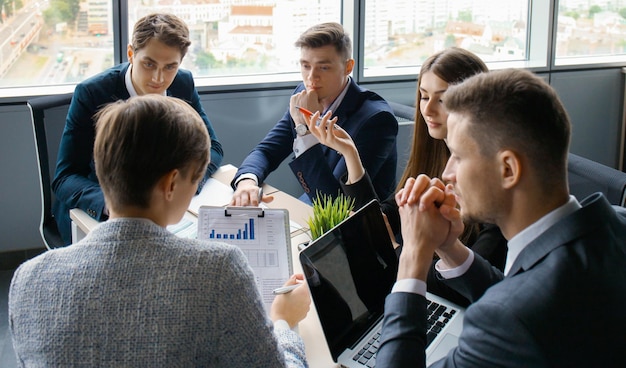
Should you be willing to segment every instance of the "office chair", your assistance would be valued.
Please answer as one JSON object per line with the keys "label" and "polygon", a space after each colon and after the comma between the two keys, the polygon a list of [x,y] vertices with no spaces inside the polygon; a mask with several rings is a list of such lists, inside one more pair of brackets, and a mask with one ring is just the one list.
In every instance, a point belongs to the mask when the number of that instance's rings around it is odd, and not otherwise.
{"label": "office chair", "polygon": [[396,182],[400,181],[403,174],[410,155],[410,151],[412,142],[414,126],[415,125],[414,120],[416,111],[415,107],[394,102],[388,101],[389,104],[398,123],[398,133],[396,139],[398,157],[396,169]]}
{"label": "office chair", "polygon": [[389,106],[391,107],[395,116],[399,123],[406,122],[414,122],[415,115],[416,109],[415,107],[390,101],[388,101]]}
{"label": "office chair", "polygon": [[[51,187],[51,183],[56,165],[56,155],[65,123],[67,109],[60,109],[64,106],[69,107],[73,93],[54,95],[34,98],[26,101],[31,113],[38,162],[40,183],[41,187],[42,211],[40,230],[44,243],[48,249],[56,248],[65,246],[58,230],[56,222],[52,214],[52,206],[54,199]],[[50,115],[46,119],[46,111]]]}
{"label": "office chair", "polygon": [[[568,178],[570,193],[580,200],[595,192],[602,192],[611,204],[620,205],[626,207],[626,173],[599,163],[571,153],[569,153],[568,160]],[[398,162],[398,180],[399,180],[408,159],[409,152],[400,151],[400,149],[406,150],[410,147],[412,134],[408,134],[411,128],[407,125],[414,125],[415,107],[410,106],[390,101],[388,102],[399,123],[400,130],[406,130],[406,134],[398,134],[399,159]]]}
{"label": "office chair", "polygon": [[602,164],[574,154],[570,153],[568,159],[568,177],[570,193],[580,200],[595,192],[602,192],[611,204],[615,205],[626,206],[626,173]]}

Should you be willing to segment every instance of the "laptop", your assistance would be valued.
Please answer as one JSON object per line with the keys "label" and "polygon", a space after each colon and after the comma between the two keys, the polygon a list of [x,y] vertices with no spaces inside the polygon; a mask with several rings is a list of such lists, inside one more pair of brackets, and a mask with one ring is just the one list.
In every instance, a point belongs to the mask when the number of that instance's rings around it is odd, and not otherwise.
{"label": "laptop", "polygon": [[[378,202],[373,200],[317,239],[301,251],[299,257],[324,334],[330,352],[334,361],[345,367],[373,367],[375,363],[375,355],[382,325],[385,298],[391,290],[397,276],[398,260],[387,231]],[[433,328],[428,334],[429,343],[426,350],[427,365],[445,356],[451,348],[456,347],[462,328],[463,308],[435,295],[427,293],[427,298],[430,303],[428,309],[434,316],[429,318]]]}

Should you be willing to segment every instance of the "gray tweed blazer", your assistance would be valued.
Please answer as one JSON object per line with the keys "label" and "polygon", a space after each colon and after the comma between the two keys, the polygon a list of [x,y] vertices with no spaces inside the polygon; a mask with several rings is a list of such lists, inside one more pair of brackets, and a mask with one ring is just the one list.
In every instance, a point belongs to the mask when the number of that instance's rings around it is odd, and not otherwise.
{"label": "gray tweed blazer", "polygon": [[254,275],[243,254],[238,248],[226,244],[179,238],[152,222],[144,219],[115,219],[101,224],[81,241],[68,247],[49,251],[22,264],[15,272],[9,292],[9,319],[14,346],[20,366],[35,367],[73,366],[142,367],[263,367],[306,366],[303,343],[299,336],[291,330],[274,329],[265,311],[254,280]]}

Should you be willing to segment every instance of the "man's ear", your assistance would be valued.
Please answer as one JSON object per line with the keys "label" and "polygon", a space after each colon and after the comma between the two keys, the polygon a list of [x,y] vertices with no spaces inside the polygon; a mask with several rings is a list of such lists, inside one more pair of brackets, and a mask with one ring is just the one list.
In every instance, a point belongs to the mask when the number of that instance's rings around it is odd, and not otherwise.
{"label": "man's ear", "polygon": [[509,150],[505,150],[498,153],[498,159],[500,164],[500,168],[501,178],[503,188],[508,189],[512,188],[519,183],[521,179],[522,169],[522,162],[520,156],[516,152]]}
{"label": "man's ear", "polygon": [[133,61],[134,51],[132,45],[130,44],[128,44],[127,49],[127,58],[128,60],[132,65]]}
{"label": "man's ear", "polygon": [[355,63],[354,59],[348,59],[346,62],[346,75],[348,75],[351,73],[352,73]]}

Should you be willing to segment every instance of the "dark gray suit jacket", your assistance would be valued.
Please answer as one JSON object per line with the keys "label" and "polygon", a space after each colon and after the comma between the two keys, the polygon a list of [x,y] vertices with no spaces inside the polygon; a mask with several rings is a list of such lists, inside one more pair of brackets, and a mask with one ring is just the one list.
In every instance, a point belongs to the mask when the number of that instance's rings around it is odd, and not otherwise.
{"label": "dark gray suit jacket", "polygon": [[[433,365],[439,367],[488,367],[492,366],[523,367],[557,366],[562,367],[626,367],[626,356],[623,352],[626,327],[626,208],[612,207],[602,195],[597,193],[582,201],[583,208],[561,220],[532,242],[522,251],[506,277],[477,255],[468,272],[461,277],[445,281],[451,286],[474,302],[466,311],[463,332],[459,340],[459,346]],[[381,346],[377,356],[377,365],[383,367],[417,367],[425,365],[425,297],[407,293],[393,293],[387,296]]]}

